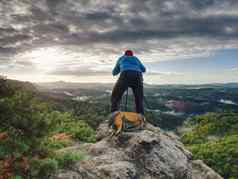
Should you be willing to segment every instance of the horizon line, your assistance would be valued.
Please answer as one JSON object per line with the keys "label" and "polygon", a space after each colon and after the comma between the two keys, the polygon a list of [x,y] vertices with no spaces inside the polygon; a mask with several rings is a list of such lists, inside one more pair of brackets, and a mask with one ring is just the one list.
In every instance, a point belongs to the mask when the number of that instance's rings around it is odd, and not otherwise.
{"label": "horizon line", "polygon": [[[237,82],[233,81],[229,81],[231,82],[220,82],[202,83],[144,83],[144,85],[167,86],[191,86],[208,85],[219,85],[234,84],[238,84],[238,80]],[[22,80],[10,78],[8,78],[5,76],[0,75],[0,78],[3,78],[9,80],[13,80],[21,82],[26,82],[36,84],[51,83],[55,83],[59,82],[64,83],[70,83],[74,84],[78,83],[83,84],[115,84],[112,82],[95,82],[73,81],[57,80],[59,81],[49,81],[45,82],[41,81],[37,82],[26,80]]]}

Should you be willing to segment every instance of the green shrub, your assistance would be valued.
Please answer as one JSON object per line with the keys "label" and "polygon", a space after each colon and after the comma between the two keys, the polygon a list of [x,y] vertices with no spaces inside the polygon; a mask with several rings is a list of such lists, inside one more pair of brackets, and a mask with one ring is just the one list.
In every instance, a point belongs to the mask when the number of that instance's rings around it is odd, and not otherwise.
{"label": "green shrub", "polygon": [[210,113],[192,118],[188,122],[187,126],[192,127],[192,130],[183,134],[182,137],[182,141],[193,154],[195,159],[201,159],[212,168],[222,175],[226,179],[238,178],[238,165],[237,161],[238,155],[238,113],[226,112],[221,113]]}
{"label": "green shrub", "polygon": [[88,124],[83,121],[78,119],[68,112],[63,113],[56,111],[54,111],[48,115],[48,119],[51,120],[52,124],[53,124],[54,128],[52,129],[53,133],[61,133],[63,132],[69,134],[73,136],[73,138],[77,139],[83,142],[95,142],[95,132]]}
{"label": "green shrub", "polygon": [[238,155],[238,135],[230,135],[232,136],[227,136],[222,138],[215,142],[209,142],[204,144],[192,145],[188,147],[192,152],[196,160],[197,159],[201,159],[219,173],[225,178],[238,178],[238,165],[237,161]]}
{"label": "green shrub", "polygon": [[48,134],[50,124],[46,117],[46,113],[50,110],[49,109],[46,103],[41,103],[35,98],[30,94],[22,92],[16,92],[13,96],[4,98],[4,101],[0,101],[0,109],[5,110],[0,113],[1,128],[0,126],[1,130],[7,132],[9,136],[8,140],[5,142],[3,146],[11,150],[8,151],[9,155],[14,154],[24,154],[26,153],[31,154],[34,149],[38,148],[39,145],[42,138]]}
{"label": "green shrub", "polygon": [[31,167],[30,173],[32,178],[48,178],[55,172],[59,169],[59,166],[57,160],[50,158],[45,159],[40,160],[38,159],[32,160],[30,165]]}
{"label": "green shrub", "polygon": [[9,179],[24,179],[20,176],[13,176]]}
{"label": "green shrub", "polygon": [[[51,136],[58,133],[64,132],[73,136],[74,138],[84,142],[95,142],[95,131],[84,122],[76,118],[69,112],[60,112],[56,111],[47,103],[43,102],[36,97],[34,93],[24,89],[14,87],[5,81],[0,81],[0,92],[5,92],[0,94],[0,132],[7,132],[8,136],[5,140],[0,140],[0,159],[3,159],[9,156],[13,156],[17,159],[23,156],[28,158],[30,162],[30,166],[33,176],[43,176],[48,173],[52,173],[65,163],[81,159],[81,154],[64,154],[63,156],[59,155],[56,159],[50,157],[55,150],[71,145],[73,141],[67,140],[50,140]],[[12,172],[16,175],[23,176],[25,175],[18,170],[17,165],[12,167],[17,170]],[[44,158],[44,160],[37,160],[33,158]]]}
{"label": "green shrub", "polygon": [[74,162],[82,160],[86,158],[87,156],[86,152],[82,151],[70,151],[68,152],[57,152],[45,159],[35,159],[31,160],[31,165],[30,163],[31,169],[30,168],[31,177],[34,178],[42,178],[46,179],[51,177],[58,169],[68,168],[74,164]]}
{"label": "green shrub", "polygon": [[48,149],[55,150],[64,148],[72,145],[73,143],[73,141],[68,139],[69,140],[53,140],[48,138],[43,142],[45,143],[43,143],[46,148]]}
{"label": "green shrub", "polygon": [[58,153],[52,157],[58,162],[60,168],[66,168],[71,166],[74,162],[82,160],[87,156],[86,153],[87,152],[79,151],[74,151],[76,152],[69,151],[71,152],[66,152]]}

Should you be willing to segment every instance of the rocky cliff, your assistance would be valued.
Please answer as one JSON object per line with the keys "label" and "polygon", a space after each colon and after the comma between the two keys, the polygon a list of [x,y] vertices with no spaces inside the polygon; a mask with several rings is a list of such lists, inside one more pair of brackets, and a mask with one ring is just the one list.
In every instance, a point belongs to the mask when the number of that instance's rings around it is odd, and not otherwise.
{"label": "rocky cliff", "polygon": [[56,179],[223,179],[219,175],[201,161],[197,160],[192,160],[192,154],[184,148],[183,144],[179,140],[177,136],[166,132],[162,132],[160,129],[149,124],[147,124],[145,130],[134,132],[125,132],[116,137],[109,138],[109,130],[106,123],[100,125],[97,135],[98,141],[94,144],[84,144],[66,149],[67,150],[77,150],[82,147],[86,149],[90,157],[87,159],[76,163],[67,170],[61,170],[53,177]]}

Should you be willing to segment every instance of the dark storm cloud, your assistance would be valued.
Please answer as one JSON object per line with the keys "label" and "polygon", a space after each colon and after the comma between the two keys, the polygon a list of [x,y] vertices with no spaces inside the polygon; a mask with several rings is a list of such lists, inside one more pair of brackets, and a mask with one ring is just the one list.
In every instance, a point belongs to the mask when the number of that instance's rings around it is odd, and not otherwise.
{"label": "dark storm cloud", "polygon": [[47,12],[43,11],[42,9],[38,7],[32,6],[31,8],[31,12],[32,12],[31,16],[28,17],[32,18],[32,21],[36,22],[34,23],[39,22],[37,23],[47,21],[52,21],[53,19],[51,15]]}
{"label": "dark storm cloud", "polygon": [[[179,37],[201,37],[201,38],[205,37],[209,38],[226,39],[232,39],[238,37],[238,16],[215,16],[207,18],[208,17],[184,18],[179,20],[174,24],[170,25],[169,29],[148,29],[136,30],[132,31],[131,29],[119,29],[107,32],[101,32],[103,33],[95,32],[84,32],[72,34],[66,39],[65,43],[71,43],[78,44],[76,43],[106,42],[113,43],[124,42],[124,43],[128,42],[132,42],[153,39],[169,39]],[[232,28],[232,31],[227,30],[227,28]]]}
{"label": "dark storm cloud", "polygon": [[[221,38],[237,38],[238,36],[238,16],[210,16],[209,18],[205,17],[200,18],[202,17],[184,19],[180,22],[180,26],[184,28],[180,29],[183,30],[178,34],[186,33],[183,35],[198,36],[203,36]],[[231,28],[234,30],[230,31],[227,31],[226,28]]]}
{"label": "dark storm cloud", "polygon": [[191,1],[188,2],[192,5],[191,6],[197,9],[201,9],[210,7],[211,6],[215,5],[215,3],[220,1],[221,2],[223,1],[217,0],[205,0],[199,1],[195,0],[191,0]]}
{"label": "dark storm cloud", "polygon": [[[9,53],[23,49],[32,48],[44,45],[78,45],[82,47],[99,43],[109,43],[112,54],[116,49],[121,48],[122,44],[130,44],[136,42],[135,49],[152,50],[148,48],[147,40],[163,41],[166,45],[170,41],[177,38],[185,38],[188,40],[199,37],[205,41],[209,45],[210,39],[219,39],[221,44],[230,39],[237,39],[238,35],[238,13],[231,13],[230,9],[238,8],[238,2],[235,0],[185,0],[178,1],[166,0],[120,0],[116,1],[100,0],[82,0],[78,1],[70,0],[2,0],[0,3],[0,14],[2,18],[0,20],[0,43],[1,47],[0,52],[6,54],[9,50]],[[153,48],[162,50],[169,47],[161,45]]]}
{"label": "dark storm cloud", "polygon": [[[122,43],[155,38],[160,39],[183,37],[200,37],[204,36],[210,38],[232,38],[237,37],[237,26],[238,20],[237,16],[216,15],[203,17],[189,12],[191,9],[184,9],[189,5],[200,9],[206,7],[215,6],[215,2],[207,0],[200,4],[195,1],[190,1],[186,4],[187,0],[182,3],[177,3],[173,1],[160,1],[149,0],[140,2],[132,1],[128,2],[128,6],[126,9],[129,13],[125,15],[117,14],[118,11],[112,8],[112,10],[108,12],[95,12],[91,12],[86,15],[85,14],[80,17],[82,22],[86,22],[82,26],[88,27],[97,26],[93,29],[88,30],[72,34],[72,35],[79,43],[84,42],[86,43],[99,42],[103,41],[112,43],[124,42]],[[107,30],[103,32],[98,31],[103,29],[103,27],[107,27],[108,25],[114,27],[113,30]],[[69,37],[69,42],[66,38],[65,44],[72,42]],[[232,28],[231,31],[226,31],[226,27]],[[137,14],[135,13],[141,13],[144,15]],[[159,11],[155,11],[156,7]],[[165,16],[169,14],[169,18]],[[192,16],[187,16],[188,13]]]}
{"label": "dark storm cloud", "polygon": [[83,20],[94,21],[100,21],[108,19],[112,19],[112,15],[111,12],[105,11],[93,11],[95,12],[91,12],[83,14],[81,18],[85,19]]}
{"label": "dark storm cloud", "polygon": [[208,8],[216,5],[220,5],[224,3],[229,3],[230,5],[234,5],[238,3],[237,0],[200,0],[202,1],[194,0],[186,0],[190,3],[191,7],[199,10]]}
{"label": "dark storm cloud", "polygon": [[16,43],[26,41],[31,39],[31,36],[23,34],[21,36],[20,34],[18,35],[10,36],[0,39],[0,45],[3,46],[13,45],[13,47]]}
{"label": "dark storm cloud", "polygon": [[49,8],[51,12],[56,12],[56,7],[61,3],[66,3],[66,0],[46,0],[47,5]]}
{"label": "dark storm cloud", "polygon": [[[11,54],[15,54],[16,52],[16,48],[6,47],[0,47],[0,54],[3,55],[7,54],[7,55]],[[0,59],[1,61],[1,57]]]}
{"label": "dark storm cloud", "polygon": [[15,34],[17,31],[13,28],[0,28],[0,35],[1,37],[8,36],[12,34]]}
{"label": "dark storm cloud", "polygon": [[59,23],[51,23],[49,24],[42,24],[36,25],[33,27],[32,28],[33,32],[37,33],[38,35],[53,34],[51,35],[58,34],[63,34],[61,35],[68,33],[68,31],[69,31],[67,26],[63,24]]}

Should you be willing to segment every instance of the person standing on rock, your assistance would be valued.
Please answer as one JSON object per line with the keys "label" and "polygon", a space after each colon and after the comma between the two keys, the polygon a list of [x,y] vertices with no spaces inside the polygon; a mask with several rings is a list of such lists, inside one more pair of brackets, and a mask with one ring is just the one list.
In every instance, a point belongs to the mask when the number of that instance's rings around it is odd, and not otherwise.
{"label": "person standing on rock", "polygon": [[115,76],[119,74],[120,72],[120,76],[117,81],[113,89],[111,97],[111,110],[112,114],[117,111],[119,110],[119,104],[123,94],[127,89],[129,87],[131,88],[135,97],[136,112],[139,113],[144,116],[143,97],[144,96],[143,91],[143,77],[142,73],[146,71],[145,67],[137,57],[133,55],[133,51],[131,50],[126,50],[124,55],[119,58],[112,72],[112,75]]}

